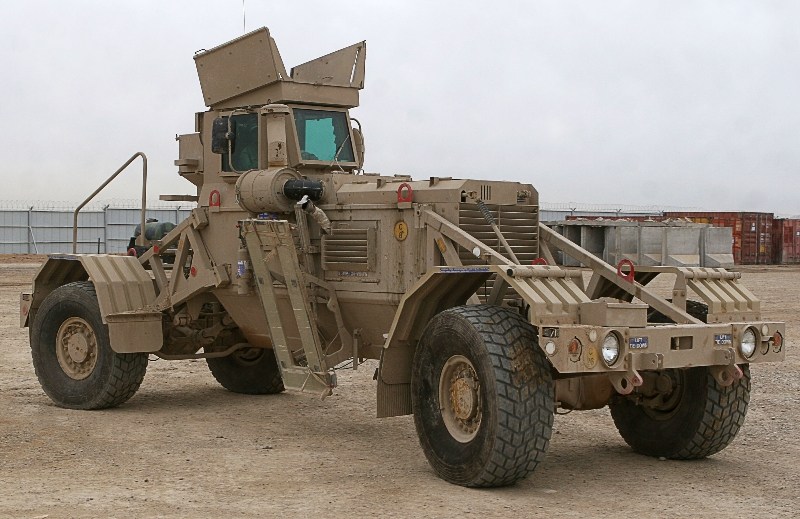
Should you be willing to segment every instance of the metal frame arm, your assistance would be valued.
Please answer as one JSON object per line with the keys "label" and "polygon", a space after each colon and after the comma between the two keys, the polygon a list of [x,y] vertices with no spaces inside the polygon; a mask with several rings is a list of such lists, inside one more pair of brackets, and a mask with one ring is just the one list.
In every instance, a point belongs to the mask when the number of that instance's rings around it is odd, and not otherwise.
{"label": "metal frame arm", "polygon": [[679,324],[704,324],[678,307],[664,299],[637,282],[631,282],[619,276],[615,268],[589,252],[560,235],[545,225],[540,223],[539,227],[541,240],[570,256],[590,268],[596,273],[628,293],[636,297]]}
{"label": "metal frame arm", "polygon": [[421,214],[424,224],[445,236],[466,249],[472,251],[476,246],[480,251],[482,257],[492,264],[514,264],[514,262],[506,258],[469,234],[450,221],[435,213],[429,210],[426,210]]}

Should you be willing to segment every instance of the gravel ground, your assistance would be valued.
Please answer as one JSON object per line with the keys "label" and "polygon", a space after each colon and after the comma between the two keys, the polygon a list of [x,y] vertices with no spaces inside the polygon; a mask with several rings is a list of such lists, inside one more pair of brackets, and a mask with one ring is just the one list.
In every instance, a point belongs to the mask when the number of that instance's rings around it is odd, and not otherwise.
{"label": "gravel ground", "polygon": [[612,516],[666,517],[795,517],[800,515],[800,499],[793,483],[800,478],[800,355],[794,348],[799,331],[800,269],[784,267],[746,269],[742,281],[763,300],[763,315],[787,322],[787,360],[781,364],[754,366],[751,404],[745,425],[731,447],[708,459],[694,462],[662,461],[634,454],[619,437],[607,409],[557,416],[548,458],[535,474],[511,488],[475,491],[450,485],[435,477],[419,448],[411,417],[375,419],[373,364],[340,373],[338,390],[325,401],[306,395],[247,396],[228,393],[213,380],[203,361],[151,362],[141,390],[130,401],[117,409],[89,412],[57,409],[40,389],[31,364],[26,329],[19,329],[18,293],[28,286],[41,257],[13,256],[0,258],[0,517],[309,517],[321,515],[332,517],[589,517]]}

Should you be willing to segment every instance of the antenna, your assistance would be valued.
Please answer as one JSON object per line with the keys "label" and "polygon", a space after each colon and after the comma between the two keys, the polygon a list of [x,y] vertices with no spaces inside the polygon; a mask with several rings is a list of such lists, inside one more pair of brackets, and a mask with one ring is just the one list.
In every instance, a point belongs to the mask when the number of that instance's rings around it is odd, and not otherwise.
{"label": "antenna", "polygon": [[246,15],[245,4],[245,0],[242,0],[243,20],[243,34],[247,33],[246,32]]}

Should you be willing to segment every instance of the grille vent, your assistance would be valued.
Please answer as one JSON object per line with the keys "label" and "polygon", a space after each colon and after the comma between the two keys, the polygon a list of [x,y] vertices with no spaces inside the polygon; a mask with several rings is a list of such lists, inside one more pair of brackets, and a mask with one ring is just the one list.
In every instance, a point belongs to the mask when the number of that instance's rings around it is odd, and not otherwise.
{"label": "grille vent", "polygon": [[370,271],[375,269],[375,254],[376,232],[375,228],[357,229],[340,228],[334,229],[333,234],[322,236],[322,265],[324,270],[343,271]]}
{"label": "grille vent", "polygon": [[[521,264],[528,265],[539,256],[538,206],[532,205],[518,205],[512,206],[487,204],[488,208],[494,217],[496,222]],[[505,257],[509,257],[491,227],[485,220],[478,209],[477,205],[464,203],[459,205],[459,227]],[[483,260],[476,258],[471,252],[459,247],[459,256],[463,265],[476,265],[485,263]],[[477,292],[483,301],[490,294],[493,283],[493,277]],[[518,298],[515,293],[509,292],[506,297],[507,300]]]}

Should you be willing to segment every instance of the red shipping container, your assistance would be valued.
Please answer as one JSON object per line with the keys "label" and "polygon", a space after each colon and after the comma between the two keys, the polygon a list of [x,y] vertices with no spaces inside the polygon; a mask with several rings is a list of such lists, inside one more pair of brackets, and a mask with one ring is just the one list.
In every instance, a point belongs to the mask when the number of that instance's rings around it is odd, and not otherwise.
{"label": "red shipping container", "polygon": [[771,264],[773,260],[773,227],[774,213],[744,212],[664,212],[665,217],[672,218],[684,218],[701,223],[708,223],[720,227],[729,227],[733,229],[733,240],[732,249],[735,263],[743,265],[756,264]]}
{"label": "red shipping container", "polygon": [[775,264],[795,264],[800,263],[800,220],[796,219],[775,219],[773,223],[773,259]]}

